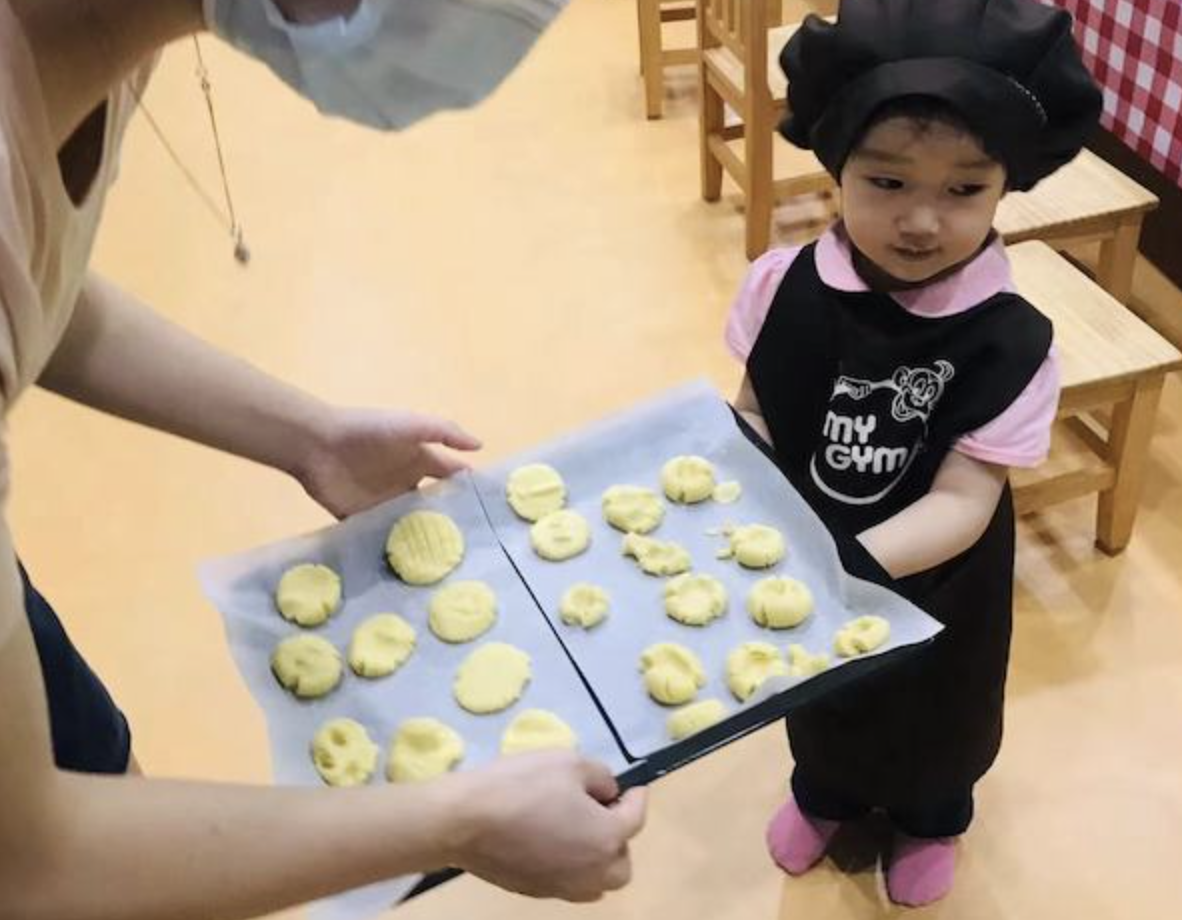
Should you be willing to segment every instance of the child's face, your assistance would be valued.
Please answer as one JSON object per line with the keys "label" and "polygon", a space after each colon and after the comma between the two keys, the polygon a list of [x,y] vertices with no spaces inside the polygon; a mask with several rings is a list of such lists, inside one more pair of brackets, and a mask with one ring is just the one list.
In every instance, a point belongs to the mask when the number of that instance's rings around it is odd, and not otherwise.
{"label": "child's face", "polygon": [[986,239],[1005,188],[1005,167],[988,157],[974,137],[938,122],[920,125],[910,118],[891,118],[873,127],[844,166],[841,176],[843,217],[850,239],[860,252],[890,277],[906,283],[922,282],[971,257]]}

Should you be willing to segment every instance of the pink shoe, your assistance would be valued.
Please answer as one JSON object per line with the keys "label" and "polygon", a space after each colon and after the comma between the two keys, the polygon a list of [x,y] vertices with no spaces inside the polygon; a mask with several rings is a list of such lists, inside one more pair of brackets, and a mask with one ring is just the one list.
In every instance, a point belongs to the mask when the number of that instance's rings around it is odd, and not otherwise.
{"label": "pink shoe", "polygon": [[817,863],[823,856],[832,838],[840,826],[840,822],[811,817],[801,811],[793,798],[789,798],[777,811],[767,827],[766,842],[768,850],[775,863],[791,875],[801,875]]}
{"label": "pink shoe", "polygon": [[914,907],[930,904],[944,897],[952,887],[955,871],[957,838],[915,838],[897,832],[892,858],[887,871],[887,889],[891,901],[900,905]]}

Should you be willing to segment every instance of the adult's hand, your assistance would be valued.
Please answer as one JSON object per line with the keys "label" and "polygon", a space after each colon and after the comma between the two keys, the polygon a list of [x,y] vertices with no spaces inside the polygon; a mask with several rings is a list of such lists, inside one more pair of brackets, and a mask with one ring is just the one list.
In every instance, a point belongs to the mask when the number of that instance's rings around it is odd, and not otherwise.
{"label": "adult's hand", "polygon": [[462,786],[459,794],[471,813],[460,823],[453,864],[503,888],[534,897],[552,897],[581,902],[598,900],[606,892],[624,887],[631,879],[630,841],[644,825],[646,798],[644,789],[629,789],[621,798],[616,782],[607,767],[565,751],[509,756],[486,768],[456,775],[447,780]]}
{"label": "adult's hand", "polygon": [[450,450],[472,451],[480,448],[480,442],[455,423],[438,417],[394,410],[332,409],[316,424],[315,431],[305,447],[303,460],[295,468],[294,473],[311,497],[337,517],[346,517],[414,488],[425,478],[444,478],[466,467]]}

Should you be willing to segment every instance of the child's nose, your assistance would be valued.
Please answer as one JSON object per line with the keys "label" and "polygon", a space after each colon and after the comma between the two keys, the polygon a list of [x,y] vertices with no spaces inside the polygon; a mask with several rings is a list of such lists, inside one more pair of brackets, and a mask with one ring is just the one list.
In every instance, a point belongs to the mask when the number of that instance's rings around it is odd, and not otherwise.
{"label": "child's nose", "polygon": [[939,218],[935,208],[924,205],[919,205],[906,210],[899,220],[899,232],[906,238],[926,239],[936,235],[939,230]]}

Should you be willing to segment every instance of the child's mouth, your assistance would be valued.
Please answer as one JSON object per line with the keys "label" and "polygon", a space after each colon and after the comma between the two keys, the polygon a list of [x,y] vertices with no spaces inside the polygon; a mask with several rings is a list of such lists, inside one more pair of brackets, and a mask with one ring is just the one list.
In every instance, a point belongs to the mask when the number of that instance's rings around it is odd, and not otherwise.
{"label": "child's mouth", "polygon": [[938,253],[938,247],[927,249],[915,249],[893,246],[892,250],[898,257],[904,261],[911,262],[922,262],[928,260]]}

